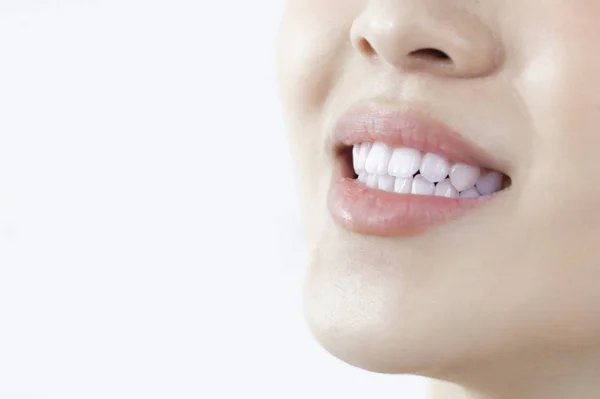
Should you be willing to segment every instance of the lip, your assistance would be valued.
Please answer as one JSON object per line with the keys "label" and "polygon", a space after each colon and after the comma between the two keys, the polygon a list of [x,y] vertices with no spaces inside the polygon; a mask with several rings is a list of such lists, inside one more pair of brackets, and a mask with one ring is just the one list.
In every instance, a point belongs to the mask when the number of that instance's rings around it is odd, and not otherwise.
{"label": "lip", "polygon": [[429,152],[436,153],[454,162],[459,162],[496,170],[503,172],[504,166],[491,155],[466,139],[460,134],[445,124],[432,118],[423,112],[409,108],[394,108],[370,104],[352,110],[341,117],[334,127],[333,138],[337,145],[336,151],[363,142],[381,142],[393,148],[402,147],[414,148],[423,152]]}
{"label": "lip", "polygon": [[[328,197],[329,210],[335,221],[346,229],[362,234],[380,236],[411,236],[420,234],[434,226],[454,220],[481,206],[500,195],[503,191],[487,196],[476,198],[450,198],[431,196],[392,193],[368,187],[358,182],[352,176],[351,166],[347,159],[338,159],[333,175]],[[490,155],[441,122],[435,120],[420,112],[411,109],[383,108],[371,104],[351,111],[340,118],[334,129],[335,150],[339,153],[353,145],[365,142],[382,142],[391,147],[408,147],[417,149],[423,152],[433,152],[454,161],[497,170],[497,161]]]}

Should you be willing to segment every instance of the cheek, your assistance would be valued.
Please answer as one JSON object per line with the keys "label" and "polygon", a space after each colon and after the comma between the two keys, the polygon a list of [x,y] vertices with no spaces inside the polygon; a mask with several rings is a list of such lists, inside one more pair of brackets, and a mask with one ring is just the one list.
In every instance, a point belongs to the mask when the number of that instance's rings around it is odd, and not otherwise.
{"label": "cheek", "polygon": [[329,179],[326,145],[327,141],[323,129],[324,106],[333,90],[351,51],[349,39],[351,26],[357,11],[352,6],[361,3],[354,0],[293,0],[288,3],[280,28],[277,47],[278,77],[281,97],[284,108],[296,175],[305,208],[304,213],[310,231],[317,231],[318,220],[325,206],[323,202],[325,197]]}
{"label": "cheek", "polygon": [[[596,39],[600,34],[600,26],[590,22],[589,13],[600,13],[600,2],[592,6],[591,2],[579,0],[560,5],[557,0],[554,6],[544,7],[544,11],[538,10],[539,17],[520,32],[522,52],[526,61],[515,80],[515,86],[523,102],[524,110],[529,116],[534,134],[526,185],[531,195],[531,214],[537,214],[548,222],[547,214],[556,215],[556,222],[581,232],[584,228],[581,222],[586,220],[585,226],[592,224],[600,227],[600,215],[595,211],[600,203],[600,185],[594,184],[600,171],[600,76],[600,52],[596,51]],[[543,198],[534,197],[535,192],[545,192],[554,194]]]}
{"label": "cheek", "polygon": [[[528,60],[515,82],[519,97],[523,99],[525,112],[530,116],[534,142],[522,199],[519,205],[522,218],[528,218],[531,226],[538,226],[537,239],[532,235],[529,245],[549,254],[543,260],[528,263],[532,273],[538,273],[539,287],[553,287],[545,290],[546,300],[540,304],[540,309],[548,309],[539,316],[547,321],[558,318],[564,322],[556,338],[569,337],[575,342],[597,340],[600,329],[600,291],[596,288],[600,277],[600,250],[597,243],[600,230],[600,184],[596,184],[600,173],[600,58],[597,41],[600,34],[600,27],[591,16],[600,15],[600,2],[577,0],[563,3],[555,1],[537,12],[538,18],[519,33],[523,38],[524,57]],[[544,321],[529,315],[529,319],[542,326]],[[543,307],[546,302],[555,305]]]}
{"label": "cheek", "polygon": [[346,3],[339,0],[332,1],[322,0],[310,0],[306,1],[293,1],[288,4],[280,29],[277,50],[279,81],[285,105],[288,109],[297,110],[314,111],[325,102],[344,63],[344,57],[350,47],[349,34],[353,11]]}

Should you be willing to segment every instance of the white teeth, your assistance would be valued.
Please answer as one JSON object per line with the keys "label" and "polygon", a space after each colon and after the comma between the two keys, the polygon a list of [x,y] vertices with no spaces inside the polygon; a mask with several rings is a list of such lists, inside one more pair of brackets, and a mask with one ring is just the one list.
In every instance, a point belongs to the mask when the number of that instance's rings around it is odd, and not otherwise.
{"label": "white teeth", "polygon": [[450,179],[446,179],[436,185],[435,191],[435,195],[437,196],[449,198],[455,198],[459,197],[459,193],[451,183]]}
{"label": "white teeth", "polygon": [[352,157],[353,155],[353,166],[355,173],[359,174],[363,171],[359,169],[359,158],[361,145],[358,144],[353,146]]}
{"label": "white teeth", "polygon": [[388,171],[389,163],[393,153],[392,149],[386,146],[382,149],[382,158],[380,159],[378,167],[377,172],[380,175],[387,175]]}
{"label": "white teeth", "polygon": [[401,148],[393,149],[382,143],[364,143],[354,145],[352,151],[354,172],[358,175],[357,181],[371,188],[404,194],[432,195],[450,198],[472,198],[489,195],[503,189],[504,175],[500,172],[485,170],[478,167],[460,163],[450,164],[447,159],[434,153],[423,154],[418,150],[410,148]]}
{"label": "white teeth", "polygon": [[368,175],[364,172],[360,174],[359,175],[357,180],[362,183],[365,184],[366,184]]}
{"label": "white teeth", "polygon": [[476,198],[481,196],[481,194],[477,191],[478,190],[474,187],[460,193],[460,197],[463,198]]}
{"label": "white teeth", "polygon": [[413,183],[413,177],[411,176],[407,178],[403,178],[399,177],[395,178],[394,192],[401,194],[408,194],[411,192]]}
{"label": "white teeth", "polygon": [[450,170],[450,165],[446,159],[436,154],[431,153],[427,153],[423,158],[420,168],[420,172],[422,176],[431,182],[434,183],[440,182],[445,179],[448,175]]}
{"label": "white teeth", "polygon": [[395,179],[393,176],[387,175],[380,175],[379,177],[378,184],[378,188],[381,190],[389,192],[393,192],[394,190],[395,183]]}
{"label": "white teeth", "polygon": [[470,166],[465,164],[458,163],[453,165],[450,171],[450,180],[453,186],[459,191],[464,191],[473,187],[474,187],[481,175],[481,171],[479,167]]}
{"label": "white teeth", "polygon": [[378,188],[378,184],[379,176],[374,174],[369,174],[367,177],[366,185],[371,188]]}
{"label": "white teeth", "polygon": [[363,172],[358,176],[357,181],[371,188],[382,190],[388,192],[393,192],[401,194],[432,195],[449,198],[475,198],[493,193],[501,189],[503,179],[503,175],[497,172],[490,172],[486,174],[480,179],[481,185],[485,192],[480,192],[477,187],[472,187],[459,193],[448,178],[436,184],[431,182],[420,174],[415,177],[402,178],[398,178],[388,175],[380,175]]}
{"label": "white teeth", "polygon": [[371,174],[386,174],[387,172],[389,161],[392,154],[392,150],[383,143],[374,143],[370,151],[366,161],[365,168],[366,171]]}
{"label": "white teeth", "polygon": [[480,177],[476,184],[477,190],[483,195],[489,195],[500,190],[502,188],[503,180],[503,175],[498,172],[492,171]]}
{"label": "white teeth", "polygon": [[396,177],[405,178],[411,177],[416,173],[417,173],[421,165],[422,156],[421,152],[415,149],[407,148],[398,148],[393,150],[393,153],[389,163],[388,172],[391,175]]}
{"label": "white teeth", "polygon": [[421,175],[417,175],[413,181],[411,193],[417,195],[433,195],[435,190],[435,184],[429,181]]}
{"label": "white teeth", "polygon": [[[373,143],[363,143],[354,147],[359,147],[357,160],[354,161],[354,168],[356,174],[360,174],[365,171],[365,164],[369,153]],[[354,149],[353,152],[354,155]]]}

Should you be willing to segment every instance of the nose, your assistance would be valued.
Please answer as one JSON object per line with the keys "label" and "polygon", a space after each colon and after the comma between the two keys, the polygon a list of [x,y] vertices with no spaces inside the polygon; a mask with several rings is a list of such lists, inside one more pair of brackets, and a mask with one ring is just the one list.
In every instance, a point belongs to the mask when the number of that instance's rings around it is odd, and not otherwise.
{"label": "nose", "polygon": [[351,40],[354,48],[364,57],[373,61],[383,62],[405,72],[418,72],[447,77],[464,78],[481,77],[493,73],[500,63],[502,55],[501,45],[490,28],[473,13],[456,7],[453,1],[434,2],[430,0],[407,0],[401,1],[373,0],[353,23],[351,30]]}

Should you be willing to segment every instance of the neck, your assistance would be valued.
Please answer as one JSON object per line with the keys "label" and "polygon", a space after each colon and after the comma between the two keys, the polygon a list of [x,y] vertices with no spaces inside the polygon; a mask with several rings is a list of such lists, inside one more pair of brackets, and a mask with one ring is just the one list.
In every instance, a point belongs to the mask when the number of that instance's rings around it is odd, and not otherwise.
{"label": "neck", "polygon": [[499,363],[492,366],[458,373],[443,377],[447,381],[452,381],[452,383],[437,381],[433,383],[432,399],[591,399],[599,397],[600,387],[600,349],[581,350],[560,356],[547,356],[543,359],[533,357]]}

